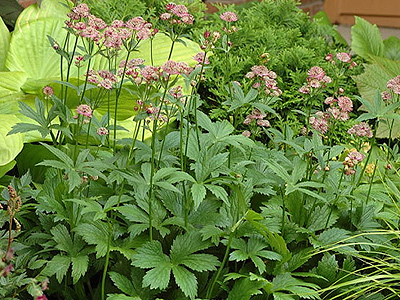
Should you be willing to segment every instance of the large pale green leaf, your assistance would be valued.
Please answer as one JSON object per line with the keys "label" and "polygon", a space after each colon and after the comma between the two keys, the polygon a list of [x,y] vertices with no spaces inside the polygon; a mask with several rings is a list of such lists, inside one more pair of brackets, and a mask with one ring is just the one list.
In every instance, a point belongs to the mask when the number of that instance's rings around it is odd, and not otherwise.
{"label": "large pale green leaf", "polygon": [[0,18],[0,71],[1,71],[5,70],[5,66],[4,68],[7,53],[8,51],[11,35],[1,17]]}
{"label": "large pale green leaf", "polygon": [[379,29],[376,25],[373,25],[364,19],[356,16],[355,18],[356,22],[354,26],[351,28],[352,40],[351,46],[353,51],[357,54],[364,58],[368,60],[371,58],[371,55],[384,57],[384,46]]}
{"label": "large pale green leaf", "polygon": [[16,163],[15,160],[13,160],[11,161],[5,165],[1,166],[0,167],[0,178],[1,178],[9,171],[14,167]]}
{"label": "large pale green leaf", "polygon": [[22,12],[17,21],[15,29],[11,38],[10,46],[5,66],[11,71],[21,71],[25,72],[30,80],[37,80],[53,78],[59,78],[60,74],[59,67],[59,56],[49,44],[47,36],[51,36],[61,44],[66,36],[66,31],[62,28],[68,12],[67,8],[60,4],[58,0],[44,0],[40,9],[37,5],[30,6]]}
{"label": "large pale green leaf", "polygon": [[[2,97],[16,93],[21,92],[21,88],[22,86],[25,82],[27,78],[26,74],[23,72],[15,71],[17,72],[0,72],[0,102]],[[0,109],[0,113],[4,113],[1,111]],[[0,50],[1,52],[1,47]]]}
{"label": "large pale green leaf", "polygon": [[385,56],[390,59],[395,60],[400,60],[400,40],[399,38],[394,36],[390,36],[389,38],[384,40],[383,42],[385,47]]}
{"label": "large pale green leaf", "polygon": [[15,115],[0,114],[0,166],[3,166],[11,162],[23,148],[23,134],[16,134],[11,136],[7,136],[7,133],[11,130],[12,126],[19,122],[19,120]]}
{"label": "large pale green leaf", "polygon": [[360,75],[354,77],[354,79],[357,84],[357,86],[362,97],[372,103],[377,89],[381,91],[386,90],[386,85],[387,81],[395,77],[400,74],[400,61],[395,61],[390,59],[379,57],[370,57],[373,59],[372,64],[365,64],[365,72]]}

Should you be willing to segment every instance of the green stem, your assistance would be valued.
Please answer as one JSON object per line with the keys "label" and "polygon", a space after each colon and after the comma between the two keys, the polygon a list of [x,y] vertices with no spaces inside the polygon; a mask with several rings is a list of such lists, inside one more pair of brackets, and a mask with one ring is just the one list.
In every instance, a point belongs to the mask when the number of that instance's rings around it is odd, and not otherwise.
{"label": "green stem", "polygon": [[108,239],[107,250],[106,254],[105,263],[102,276],[101,287],[101,300],[105,300],[105,284],[108,267],[110,258],[110,251],[111,235],[111,231]]}
{"label": "green stem", "polygon": [[233,237],[233,232],[231,232],[229,236],[228,242],[226,248],[222,263],[221,264],[216,275],[215,276],[210,286],[207,291],[206,295],[206,299],[211,299],[211,297],[213,293],[214,287],[219,278],[228,259],[229,254]]}
{"label": "green stem", "polygon": [[367,196],[366,203],[366,207],[368,204],[368,203],[370,195],[372,189],[373,181],[377,167],[378,159],[376,159],[375,163],[374,168],[370,182],[368,191]]}

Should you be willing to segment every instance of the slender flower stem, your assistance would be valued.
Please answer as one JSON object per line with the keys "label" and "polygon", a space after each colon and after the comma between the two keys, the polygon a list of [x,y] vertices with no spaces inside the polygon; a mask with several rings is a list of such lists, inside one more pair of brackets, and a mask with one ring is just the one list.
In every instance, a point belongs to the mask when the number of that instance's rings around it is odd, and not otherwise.
{"label": "slender flower stem", "polygon": [[226,248],[222,263],[221,264],[216,275],[215,276],[212,282],[207,291],[206,295],[206,299],[211,299],[214,289],[214,287],[219,278],[228,259],[229,254],[233,237],[233,232],[231,232],[229,236],[228,242]]}

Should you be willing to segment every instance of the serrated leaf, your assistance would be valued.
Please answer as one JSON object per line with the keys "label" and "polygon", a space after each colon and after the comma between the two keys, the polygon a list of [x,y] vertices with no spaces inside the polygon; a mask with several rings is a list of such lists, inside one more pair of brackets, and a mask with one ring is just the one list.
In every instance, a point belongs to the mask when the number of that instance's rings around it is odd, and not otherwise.
{"label": "serrated leaf", "polygon": [[90,245],[95,245],[96,253],[96,257],[98,258],[102,257],[106,255],[109,244],[109,237],[111,233],[109,229],[108,224],[101,222],[95,222],[92,224],[87,223],[79,224],[74,230],[75,232],[82,236],[85,241]]}
{"label": "serrated leaf", "polygon": [[53,236],[54,241],[56,242],[56,246],[55,247],[60,250],[67,252],[69,254],[71,254],[75,252],[74,245],[72,238],[68,230],[64,225],[60,224],[56,225],[58,226],[53,227],[50,231]]}
{"label": "serrated leaf", "polygon": [[375,56],[384,56],[384,46],[379,29],[378,29],[377,25],[373,25],[364,19],[359,17],[355,16],[355,25],[351,28],[352,40],[351,46],[353,51],[365,59],[370,59],[372,55]]}
{"label": "serrated leaf", "polygon": [[43,275],[50,277],[54,275],[55,274],[57,279],[59,283],[61,283],[68,270],[71,263],[71,259],[70,258],[66,256],[57,255],[53,257],[51,261],[49,261],[45,268],[42,272]]}
{"label": "serrated leaf", "polygon": [[189,297],[192,299],[196,296],[197,292],[197,280],[194,274],[190,272],[186,269],[182,267],[178,266],[174,266],[172,269],[173,274],[175,279],[175,281],[179,287],[187,297]]}
{"label": "serrated leaf", "polygon": [[107,300],[143,300],[139,297],[132,297],[121,294],[107,294]]}
{"label": "serrated leaf", "polygon": [[335,212],[331,211],[333,209],[328,206],[329,205],[325,205],[321,207],[318,206],[314,208],[309,217],[308,226],[307,228],[311,231],[316,231],[331,227],[337,220],[338,218],[337,214]]}
{"label": "serrated leaf", "polygon": [[218,258],[212,255],[208,254],[200,253],[202,254],[192,254],[187,257],[180,260],[180,264],[182,264],[191,269],[198,272],[209,271],[215,270],[216,268],[219,264]]}
{"label": "serrated leaf", "polygon": [[137,249],[137,253],[132,257],[133,261],[132,264],[137,267],[144,268],[155,268],[160,267],[165,265],[170,267],[170,260],[168,256],[163,253],[161,243],[158,241],[154,241],[146,243]]}
{"label": "serrated leaf", "polygon": [[131,281],[131,280],[120,274],[116,272],[109,272],[110,279],[111,279],[116,287],[120,290],[126,294],[130,295],[134,295],[135,294],[135,290],[134,286]]}
{"label": "serrated leaf", "polygon": [[219,199],[221,199],[225,204],[229,206],[230,204],[228,197],[228,194],[224,188],[220,186],[210,184],[206,184],[205,186],[208,190],[212,191],[210,192]]}
{"label": "serrated leaf", "polygon": [[318,263],[317,269],[316,269],[318,274],[324,277],[329,283],[333,283],[336,277],[336,275],[339,269],[339,266],[335,256],[327,253],[325,253],[321,260]]}
{"label": "serrated leaf", "polygon": [[383,41],[385,50],[385,56],[390,59],[393,60],[400,60],[400,40],[399,38],[394,36],[390,36],[390,37],[386,39]]}
{"label": "serrated leaf", "polygon": [[194,204],[194,210],[196,210],[204,199],[206,195],[206,189],[204,185],[204,184],[195,182],[197,183],[195,183],[192,185],[191,190],[192,195]]}
{"label": "serrated leaf", "polygon": [[88,267],[89,258],[85,255],[81,255],[81,256],[72,257],[71,259],[72,265],[72,272],[73,284],[76,284],[80,278],[86,274]]}
{"label": "serrated leaf", "polygon": [[171,266],[165,265],[160,265],[160,266],[150,270],[146,272],[145,276],[143,278],[143,287],[147,287],[148,286],[152,289],[163,289],[167,288],[168,285],[170,280]]}

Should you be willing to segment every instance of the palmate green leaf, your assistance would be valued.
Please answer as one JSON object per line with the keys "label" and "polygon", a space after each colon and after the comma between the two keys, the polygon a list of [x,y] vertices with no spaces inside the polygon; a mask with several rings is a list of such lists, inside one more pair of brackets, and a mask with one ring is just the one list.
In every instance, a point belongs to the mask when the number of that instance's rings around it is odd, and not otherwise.
{"label": "palmate green leaf", "polygon": [[158,241],[153,241],[145,244],[137,249],[137,253],[133,256],[133,260],[132,265],[142,268],[154,268],[158,267],[162,265],[169,266],[171,265],[169,257],[163,253],[161,243]]}
{"label": "palmate green leaf", "polygon": [[89,258],[87,255],[81,255],[79,256],[71,257],[72,268],[72,272],[73,284],[76,284],[80,278],[86,274],[88,268]]}
{"label": "palmate green leaf", "polygon": [[152,289],[163,289],[167,288],[168,284],[169,284],[171,271],[171,266],[163,264],[146,272],[145,276],[143,278],[143,287],[147,287],[148,286]]}
{"label": "palmate green leaf", "polygon": [[320,275],[324,277],[329,283],[333,283],[336,278],[337,273],[339,270],[339,266],[335,256],[328,253],[325,253],[321,260],[318,263],[318,265],[316,269],[318,275]]}
{"label": "palmate green leaf", "polygon": [[203,183],[197,183],[197,182],[192,185],[191,190],[192,195],[194,204],[194,210],[196,210],[204,199],[206,195],[206,189]]}
{"label": "palmate green leaf", "polygon": [[332,245],[341,241],[344,241],[350,237],[350,232],[344,229],[338,228],[331,228],[326,230],[319,235],[316,240],[311,239],[311,243],[315,246],[328,246]]}
{"label": "palmate green leaf", "polygon": [[107,300],[141,300],[141,298],[139,297],[132,297],[121,294],[107,294]]}
{"label": "palmate green leaf", "polygon": [[376,24],[373,25],[364,19],[356,16],[355,19],[355,25],[351,28],[352,40],[351,46],[353,51],[365,59],[369,60],[373,56],[384,56],[384,46],[380,32]]}
{"label": "palmate green leaf", "polygon": [[0,71],[4,71],[6,67],[4,67],[7,54],[11,37],[11,35],[9,31],[2,18],[0,16]]}
{"label": "palmate green leaf", "polygon": [[72,238],[68,230],[64,225],[60,224],[56,225],[58,226],[53,227],[50,231],[56,244],[55,248],[66,252],[71,255],[72,254],[76,253],[76,252]]}
{"label": "palmate green leaf", "polygon": [[218,258],[212,255],[208,254],[200,253],[202,254],[192,254],[180,260],[180,264],[184,265],[189,268],[195,271],[201,272],[206,271],[211,271],[216,269],[216,268],[219,264]]}
{"label": "palmate green leaf", "polygon": [[58,158],[66,165],[66,167],[72,168],[74,167],[74,163],[73,161],[67,154],[60,150],[56,148],[45,143],[39,143],[46,148]]}
{"label": "palmate green leaf", "polygon": [[110,279],[113,281],[114,285],[124,293],[130,295],[135,295],[136,293],[135,288],[130,279],[129,279],[121,274],[120,274],[116,272],[109,272]]}
{"label": "palmate green leaf", "polygon": [[44,269],[43,268],[42,274],[45,276],[52,277],[55,273],[58,282],[61,283],[67,272],[70,266],[71,262],[71,258],[67,256],[57,255],[56,255],[49,261]]}
{"label": "palmate green leaf", "polygon": [[194,299],[197,294],[197,280],[195,275],[183,267],[177,266],[173,266],[172,268],[172,272],[174,276],[175,280],[175,281],[179,287],[187,297]]}
{"label": "palmate green leaf", "polygon": [[230,204],[228,197],[228,193],[226,191],[223,187],[211,184],[205,184],[205,187],[215,196],[219,199],[221,199],[225,204],[229,206]]}
{"label": "palmate green leaf", "polygon": [[22,150],[23,146],[23,135],[20,133],[11,136],[6,134],[11,130],[13,126],[19,122],[19,120],[16,116],[12,115],[4,114],[0,114],[0,166],[4,166],[10,163],[18,154]]}
{"label": "palmate green leaf", "polygon": [[91,224],[87,223],[80,224],[73,230],[78,234],[90,245],[95,245],[96,254],[96,258],[102,257],[106,255],[109,244],[109,237],[111,233],[108,224],[102,222],[96,221]]}
{"label": "palmate green leaf", "polygon": [[307,229],[313,232],[328,228],[335,224],[338,218],[338,217],[337,213],[330,208],[329,205],[325,205],[321,207],[320,206],[316,206],[309,216],[308,222]]}
{"label": "palmate green leaf", "polygon": [[254,295],[261,294],[260,288],[261,289],[265,284],[265,283],[261,281],[251,280],[248,278],[241,278],[235,282],[234,286],[230,292],[229,293],[227,300],[248,300]]}

